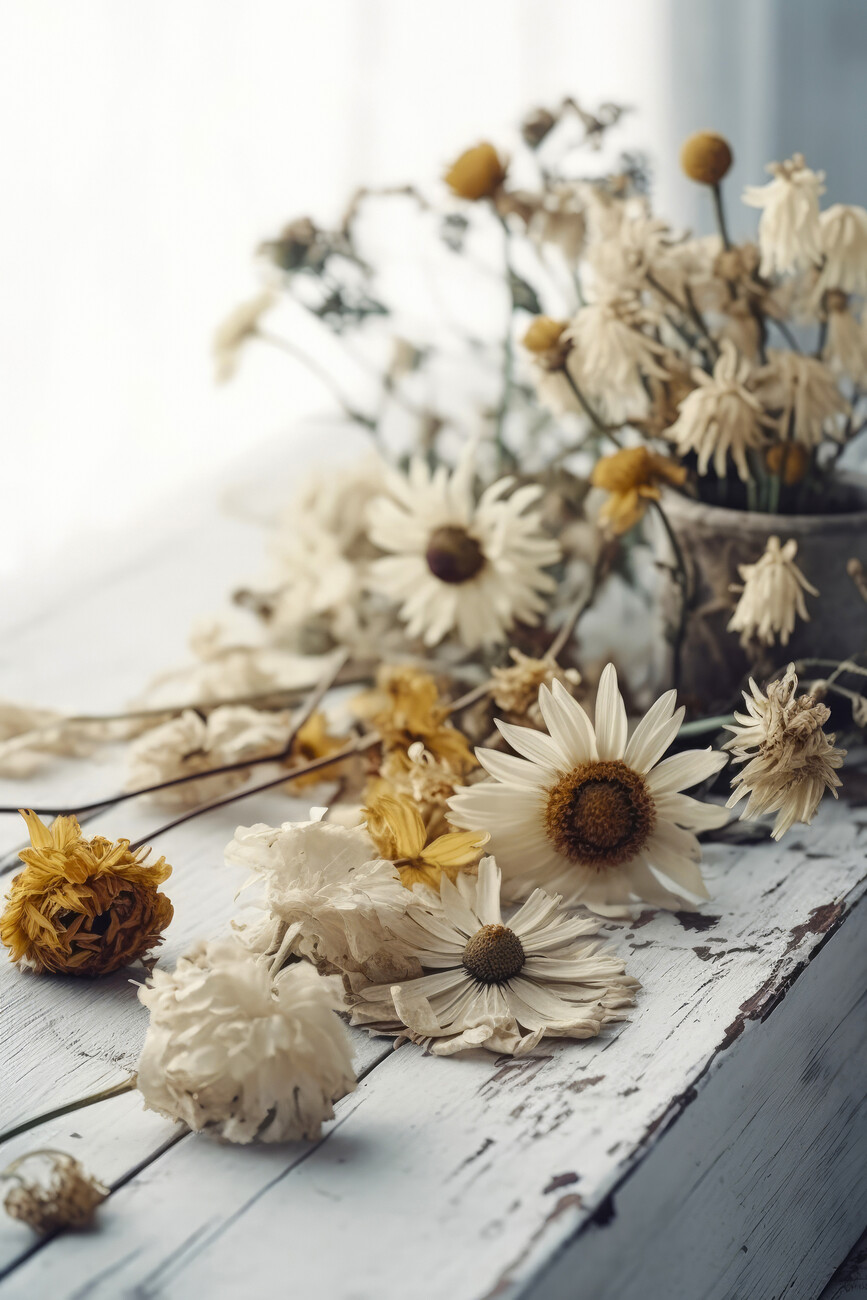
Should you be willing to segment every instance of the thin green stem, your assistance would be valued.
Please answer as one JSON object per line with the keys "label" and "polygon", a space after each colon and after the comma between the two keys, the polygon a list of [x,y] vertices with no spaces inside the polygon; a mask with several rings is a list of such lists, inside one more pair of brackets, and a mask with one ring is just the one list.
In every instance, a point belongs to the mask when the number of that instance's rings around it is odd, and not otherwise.
{"label": "thin green stem", "polygon": [[721,185],[717,182],[711,188],[714,211],[715,217],[722,242],[725,249],[731,248],[731,243],[728,232],[722,196]]}
{"label": "thin green stem", "polygon": [[302,349],[293,343],[260,327],[256,329],[255,336],[288,354],[307,368],[331,394],[349,418],[365,427],[372,434],[377,435],[376,422],[353,406],[345,397],[327,369]]}
{"label": "thin green stem", "polygon": [[613,429],[605,423],[593,408],[568,369],[564,366],[561,372],[564,376],[572,391],[583,410],[597,430],[611,440],[617,449],[621,450],[622,446]]}
{"label": "thin green stem", "polygon": [[91,1105],[116,1097],[134,1090],[136,1086],[136,1075],[131,1078],[98,1092],[65,1104],[31,1118],[10,1129],[0,1133],[0,1145],[45,1123]]}

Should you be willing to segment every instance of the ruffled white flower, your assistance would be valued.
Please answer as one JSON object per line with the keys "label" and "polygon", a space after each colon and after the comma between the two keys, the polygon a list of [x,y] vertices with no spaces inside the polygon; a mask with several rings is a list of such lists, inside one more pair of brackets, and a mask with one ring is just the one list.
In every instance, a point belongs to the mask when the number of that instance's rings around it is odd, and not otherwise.
{"label": "ruffled white flower", "polygon": [[749,795],[748,802],[741,814],[741,820],[753,820],[765,814],[777,814],[772,836],[778,840],[795,822],[810,823],[826,790],[830,790],[836,799],[841,782],[837,772],[847,752],[834,746],[835,735],[826,735],[823,729],[831,710],[810,695],[797,696],[798,681],[794,665],[790,664],[783,678],[770,684],[765,695],[751,678],[749,693],[743,692],[748,713],[735,713],[735,725],[726,726],[734,735],[725,748],[732,750],[735,762],[746,764],[732,780],[733,792],[727,804],[731,808]]}
{"label": "ruffled white flower", "polygon": [[759,372],[757,383],[759,393],[766,408],[780,411],[778,426],[782,437],[788,437],[808,448],[819,446],[825,437],[840,439],[843,435],[842,417],[848,415],[849,407],[827,365],[819,359],[792,351],[769,349],[768,365]]}
{"label": "ruffled white flower", "polygon": [[794,562],[797,551],[797,542],[790,538],[782,547],[778,536],[770,536],[764,554],[755,563],[739,565],[739,572],[743,582],[740,598],[728,625],[728,630],[738,632],[742,645],[746,647],[752,640],[769,647],[778,641],[783,645],[787,644],[793,631],[797,617],[809,622],[804,593],[819,596],[818,590],[810,584]]}
{"label": "ruffled white flower", "polygon": [[433,1054],[445,1056],[480,1046],[494,1052],[522,1055],[534,1049],[543,1037],[584,1039],[597,1035],[605,1024],[625,1018],[625,1009],[633,1004],[637,981],[624,974],[624,964],[597,939],[599,921],[568,916],[558,899],[538,889],[504,925],[500,900],[501,875],[492,857],[481,860],[477,880],[462,873],[454,884],[444,878],[440,896],[408,917],[400,932],[405,943],[427,973],[411,981],[361,989],[353,1009],[353,1023],[366,1025],[374,1032],[396,1035],[428,1046]]}
{"label": "ruffled white flower", "polygon": [[835,375],[846,377],[856,385],[862,385],[867,379],[867,335],[862,322],[857,319],[850,308],[845,294],[830,291],[827,300],[827,329],[822,358]]}
{"label": "ruffled white flower", "polygon": [[228,315],[215,332],[212,348],[218,382],[225,382],[232,378],[237,370],[240,351],[246,342],[256,334],[262,317],[272,308],[276,300],[273,292],[266,290],[238,306]]}
{"label": "ruffled white flower", "polygon": [[573,342],[565,363],[576,384],[604,418],[617,422],[639,417],[646,411],[649,402],[643,380],[649,377],[665,379],[668,373],[662,363],[667,354],[665,347],[642,329],[657,319],[634,295],[612,294],[580,309],[571,323],[566,337]]}
{"label": "ruffled white flower", "polygon": [[235,1143],[317,1139],[323,1122],[333,1118],[333,1102],[352,1091],[356,1083],[348,1034],[336,1011],[344,1002],[338,981],[318,974],[308,963],[298,963],[276,973],[233,937],[198,944],[170,973],[157,968],[138,996],[151,1015],[137,1070],[137,1085],[146,1106],[197,1131],[207,1131]]}
{"label": "ruffled white flower", "polygon": [[516,620],[536,626],[547,604],[544,598],[555,590],[554,579],[543,570],[560,560],[560,545],[543,533],[539,511],[528,509],[543,495],[541,484],[527,484],[509,494],[516,480],[504,477],[487,488],[476,503],[473,490],[474,456],[468,452],[451,475],[444,465],[431,472],[420,458],[411,463],[408,476],[392,471],[383,476],[389,495],[374,500],[369,510],[370,536],[389,555],[372,563],[370,579],[373,588],[400,604],[400,615],[411,637],[421,636],[427,645],[436,645],[453,631],[462,647],[473,650],[502,642]]}
{"label": "ruffled white flower", "polygon": [[817,294],[836,289],[846,293],[867,294],[867,210],[859,206],[834,204],[820,214],[821,247],[824,258],[816,289]]}
{"label": "ruffled white flower", "polygon": [[113,727],[109,724],[80,724],[59,712],[0,701],[0,777],[17,778],[29,776],[39,769],[50,756],[67,757],[83,757],[89,755],[99,742],[120,734],[117,726]]}
{"label": "ruffled white flower", "polygon": [[265,883],[263,905],[267,914],[263,924],[242,929],[245,942],[273,957],[276,967],[292,954],[307,958],[324,971],[363,975],[372,980],[399,978],[418,972],[414,962],[406,958],[394,937],[395,926],[416,901],[413,892],[403,887],[395,864],[379,857],[366,829],[316,821],[270,826],[263,824],[238,828],[224,855],[228,864],[247,867]]}
{"label": "ruffled white flower", "polygon": [[[130,746],[126,789],[142,789],[169,781],[271,754],[279,754],[288,741],[293,726],[289,712],[266,712],[243,706],[216,707],[205,719],[191,709],[142,735]],[[236,771],[186,781],[155,793],[151,797],[162,802],[191,805],[215,798],[243,784],[249,775],[249,769],[243,768]]]}
{"label": "ruffled white flower", "polygon": [[697,453],[699,474],[706,475],[711,461],[718,477],[726,477],[727,458],[731,456],[740,478],[746,482],[750,477],[746,451],[763,446],[766,431],[773,423],[765,416],[761,402],[752,389],[753,371],[748,361],[738,355],[730,340],[724,339],[711,377],[698,368],[692,372],[698,386],[680,403],[678,418],[664,435],[676,444],[679,454]]}
{"label": "ruffled white flower", "polygon": [[509,896],[525,897],[536,885],[563,894],[568,905],[581,904],[607,914],[639,901],[673,909],[681,905],[683,896],[708,897],[699,866],[702,851],[694,832],[723,825],[726,811],[680,793],[717,772],[727,762],[724,755],[709,749],[684,751],[659,762],[683,722],[684,708],[675,710],[676,693],[670,690],[655,703],[628,740],[627,717],[613,665],[608,664],[602,675],[597,697],[595,730],[584,710],[560,682],[540,689],[539,706],[549,734],[497,721],[501,734],[523,758],[479,748],[476,756],[493,779],[458,792],[450,802],[452,823],[460,827],[490,831],[491,849],[503,871]]}
{"label": "ruffled white flower", "polygon": [[760,271],[762,276],[787,273],[820,264],[823,254],[818,197],[825,191],[823,172],[816,173],[806,166],[803,155],[797,154],[783,163],[769,163],[766,169],[774,178],[763,186],[751,186],[746,188],[742,199],[747,205],[762,209],[758,230],[758,238],[762,257]]}

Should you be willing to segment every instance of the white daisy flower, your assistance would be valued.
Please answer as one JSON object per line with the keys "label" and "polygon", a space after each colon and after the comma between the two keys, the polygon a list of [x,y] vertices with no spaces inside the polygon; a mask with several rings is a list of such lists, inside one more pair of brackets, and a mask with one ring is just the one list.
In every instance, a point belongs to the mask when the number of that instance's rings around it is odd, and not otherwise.
{"label": "white daisy flower", "polygon": [[605,1024],[625,1018],[624,1009],[633,1004],[638,982],[624,974],[624,964],[597,939],[599,921],[569,917],[558,899],[538,889],[504,925],[500,900],[501,873],[492,857],[480,862],[477,879],[462,873],[454,884],[444,878],[440,898],[413,912],[400,931],[402,939],[427,973],[411,981],[361,989],[353,1007],[352,1023],[421,1043],[440,1056],[480,1046],[494,1052],[522,1055],[533,1049],[544,1036],[580,1039],[596,1036]]}
{"label": "white daisy flower", "polygon": [[450,800],[451,820],[458,827],[489,830],[491,849],[502,869],[510,896],[525,897],[536,885],[561,893],[568,905],[582,904],[605,915],[642,900],[658,907],[679,908],[685,895],[708,897],[699,866],[702,851],[694,832],[723,825],[726,811],[680,793],[720,770],[727,757],[710,749],[684,751],[659,762],[682,726],[684,708],[675,710],[676,691],[669,691],[654,704],[628,740],[627,717],[613,664],[602,673],[597,697],[595,730],[583,708],[560,682],[540,689],[539,706],[549,734],[497,721],[498,729],[520,758],[489,749],[477,749],[477,758],[493,779],[461,790]]}
{"label": "white daisy flower", "polygon": [[348,1033],[335,1011],[344,1004],[339,981],[319,975],[308,963],[297,963],[277,973],[232,937],[199,944],[169,972],[156,968],[138,998],[150,1010],[150,1021],[137,1068],[137,1085],[147,1108],[184,1122],[195,1131],[210,1131],[233,1143],[317,1139],[323,1121],[333,1118],[333,1102],[354,1089],[356,1082]]}
{"label": "white daisy flower", "polygon": [[748,802],[741,815],[741,820],[754,820],[763,815],[777,813],[772,838],[779,840],[795,822],[811,823],[826,789],[836,797],[841,781],[836,771],[842,764],[847,751],[834,746],[835,735],[826,735],[823,728],[830,715],[829,708],[809,695],[797,696],[798,679],[791,663],[783,678],[770,684],[765,695],[751,678],[749,694],[744,692],[747,713],[735,713],[735,725],[726,726],[734,735],[725,748],[732,750],[735,762],[746,764],[732,780],[733,791],[727,806],[732,807],[749,795]]}
{"label": "white daisy flower", "polygon": [[618,422],[641,416],[647,410],[648,400],[644,380],[649,377],[665,380],[669,374],[661,363],[667,355],[666,348],[642,329],[658,319],[634,294],[608,294],[596,302],[581,308],[572,321],[566,337],[573,344],[566,358],[567,369],[582,392],[606,419]]}
{"label": "white daisy flower", "polygon": [[372,501],[369,513],[370,536],[378,547],[392,553],[371,564],[370,586],[401,604],[400,615],[411,637],[422,636],[426,645],[437,645],[452,631],[465,649],[474,649],[500,643],[517,620],[535,626],[546,606],[544,597],[555,590],[554,578],[543,571],[561,558],[559,543],[543,534],[539,511],[527,509],[541,497],[544,488],[537,483],[519,487],[507,497],[516,480],[507,476],[487,488],[476,503],[473,490],[474,456],[469,450],[451,475],[444,465],[431,472],[420,458],[412,462],[407,476],[393,471],[383,476],[390,495]]}
{"label": "white daisy flower", "polygon": [[867,294],[867,210],[859,206],[834,204],[820,214],[821,246],[824,258],[817,286],[817,293],[837,289],[845,293]]}
{"label": "white daisy flower", "polygon": [[762,209],[758,230],[759,245],[762,257],[759,273],[764,277],[791,272],[821,263],[823,254],[818,197],[825,191],[823,172],[816,173],[806,166],[803,155],[796,154],[785,162],[768,164],[766,169],[774,178],[763,186],[748,186],[742,198],[747,205]]}
{"label": "white daisy flower", "polygon": [[778,536],[770,536],[764,554],[754,564],[738,565],[743,587],[734,589],[742,592],[727,629],[740,633],[741,644],[746,647],[751,640],[767,646],[773,646],[778,639],[783,646],[787,644],[794,629],[796,617],[810,621],[803,592],[818,596],[818,590],[810,584],[794,562],[797,551],[797,542],[790,538],[782,547]]}
{"label": "white daisy flower", "polygon": [[849,405],[839,390],[834,376],[823,360],[789,350],[768,349],[768,366],[757,374],[757,389],[766,408],[780,410],[778,425],[781,435],[788,437],[808,448],[818,447],[826,437],[840,439],[843,435],[842,418],[849,413]]}
{"label": "white daisy flower", "polygon": [[680,455],[695,451],[698,458],[698,474],[706,475],[712,458],[715,473],[722,478],[727,475],[727,456],[731,456],[742,482],[751,478],[746,451],[763,446],[766,428],[772,427],[772,421],[764,415],[762,404],[751,387],[753,372],[749,362],[739,355],[730,339],[723,339],[712,377],[696,367],[692,374],[697,386],[680,404],[678,418],[664,435],[676,445]]}
{"label": "white daisy flower", "polygon": [[239,305],[228,315],[215,332],[212,348],[218,382],[225,382],[233,378],[237,370],[240,351],[246,342],[256,334],[262,317],[274,306],[276,299],[269,289],[250,300]]}

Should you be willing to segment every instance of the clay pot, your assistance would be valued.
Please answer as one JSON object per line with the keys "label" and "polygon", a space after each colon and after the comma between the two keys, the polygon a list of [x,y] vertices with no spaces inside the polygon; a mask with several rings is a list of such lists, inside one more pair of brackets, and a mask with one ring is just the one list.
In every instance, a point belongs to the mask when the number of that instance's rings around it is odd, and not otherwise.
{"label": "clay pot", "polygon": [[[847,572],[847,562],[854,556],[867,566],[867,477],[840,476],[840,508],[826,515],[776,515],[735,510],[693,500],[679,493],[667,492],[663,506],[683,552],[689,580],[689,605],[681,658],[680,695],[693,715],[728,712],[750,674],[761,676],[800,658],[825,658],[837,661],[867,648],[867,606]],[[796,563],[820,596],[805,596],[810,619],[807,623],[799,619],[787,646],[741,648],[738,635],[725,630],[738,596],[729,587],[739,582],[738,565],[757,561],[771,535],[777,535],[783,543],[793,537],[798,543]],[[657,547],[659,557],[671,560],[670,544],[660,532]],[[810,669],[812,676],[820,676],[822,668]],[[673,591],[669,593],[669,605],[677,599]]]}

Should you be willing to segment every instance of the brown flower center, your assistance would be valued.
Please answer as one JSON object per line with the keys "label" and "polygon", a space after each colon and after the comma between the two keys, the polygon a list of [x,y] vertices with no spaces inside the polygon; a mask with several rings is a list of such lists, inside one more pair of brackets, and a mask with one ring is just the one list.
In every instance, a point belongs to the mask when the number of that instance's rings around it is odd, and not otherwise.
{"label": "brown flower center", "polygon": [[546,832],[559,851],[570,860],[602,869],[619,866],[628,861],[646,844],[655,824],[655,808],[644,778],[620,760],[584,762],[559,780],[549,793],[545,816]]}
{"label": "brown flower center", "polygon": [[431,572],[441,581],[451,584],[461,584],[475,577],[485,565],[485,556],[477,540],[468,534],[463,527],[447,525],[436,529],[430,537],[426,554],[426,561]]}
{"label": "brown flower center", "polygon": [[481,983],[488,985],[507,981],[519,973],[525,961],[524,949],[518,936],[510,929],[500,924],[492,924],[484,926],[470,938],[463,952],[462,963],[467,972]]}

